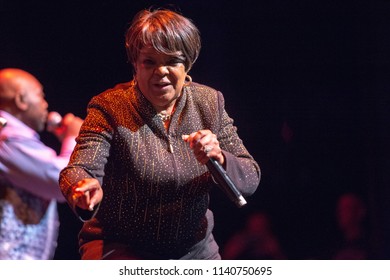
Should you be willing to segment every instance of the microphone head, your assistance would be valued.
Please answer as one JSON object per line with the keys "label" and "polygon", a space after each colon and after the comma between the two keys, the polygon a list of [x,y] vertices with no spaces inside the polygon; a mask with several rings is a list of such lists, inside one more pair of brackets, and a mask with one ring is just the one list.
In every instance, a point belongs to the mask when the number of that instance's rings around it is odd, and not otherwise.
{"label": "microphone head", "polygon": [[0,118],[0,129],[5,127],[7,124],[7,120],[5,118],[1,117]]}
{"label": "microphone head", "polygon": [[46,127],[47,131],[51,132],[55,130],[56,128],[60,127],[62,120],[62,116],[57,112],[53,111],[48,113],[47,122]]}

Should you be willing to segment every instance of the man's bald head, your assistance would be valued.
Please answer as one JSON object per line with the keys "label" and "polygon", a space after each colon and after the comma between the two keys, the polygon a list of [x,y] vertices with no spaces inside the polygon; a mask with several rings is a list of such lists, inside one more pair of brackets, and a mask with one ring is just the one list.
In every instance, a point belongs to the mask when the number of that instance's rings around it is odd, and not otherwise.
{"label": "man's bald head", "polygon": [[0,69],[0,109],[5,111],[11,114],[35,130],[40,131],[44,129],[44,125],[46,121],[48,104],[44,98],[43,88],[40,82],[31,74],[21,69],[13,68]]}
{"label": "man's bald head", "polygon": [[38,80],[34,76],[27,72],[23,70],[14,68],[6,68],[0,70],[0,108],[4,108],[10,106],[15,97],[19,94],[28,90],[32,85],[36,86],[37,85],[41,86]]}

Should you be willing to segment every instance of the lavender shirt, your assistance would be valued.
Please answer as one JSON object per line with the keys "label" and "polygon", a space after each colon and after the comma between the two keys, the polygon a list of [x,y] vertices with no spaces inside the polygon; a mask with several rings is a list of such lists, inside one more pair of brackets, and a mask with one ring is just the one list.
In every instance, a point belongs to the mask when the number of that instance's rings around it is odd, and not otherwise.
{"label": "lavender shirt", "polygon": [[7,120],[7,124],[0,132],[0,259],[49,259],[53,257],[56,248],[59,223],[56,202],[65,202],[58,186],[58,177],[61,170],[67,163],[76,142],[71,136],[63,141],[60,156],[54,150],[44,144],[39,138],[39,134],[8,113],[0,110],[0,116]]}

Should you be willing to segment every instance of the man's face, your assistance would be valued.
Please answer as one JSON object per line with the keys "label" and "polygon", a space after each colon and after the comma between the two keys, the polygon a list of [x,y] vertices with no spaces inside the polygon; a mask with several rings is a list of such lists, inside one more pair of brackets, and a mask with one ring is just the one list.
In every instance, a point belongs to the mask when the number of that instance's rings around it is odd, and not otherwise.
{"label": "man's face", "polygon": [[23,121],[30,127],[35,130],[39,132],[44,130],[47,119],[48,111],[48,104],[45,98],[42,85],[36,80],[32,78],[27,78],[29,79],[24,80],[22,89],[21,93],[23,100],[27,105],[27,109],[23,113]]}

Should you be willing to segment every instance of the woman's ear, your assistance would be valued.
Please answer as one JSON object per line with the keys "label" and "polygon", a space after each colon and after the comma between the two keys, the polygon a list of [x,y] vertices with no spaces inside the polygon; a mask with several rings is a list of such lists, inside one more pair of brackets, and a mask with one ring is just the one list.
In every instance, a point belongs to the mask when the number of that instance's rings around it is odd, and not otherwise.
{"label": "woman's ear", "polygon": [[17,108],[22,111],[26,111],[28,109],[29,105],[27,101],[27,99],[26,94],[22,92],[18,92],[15,97],[14,101]]}

